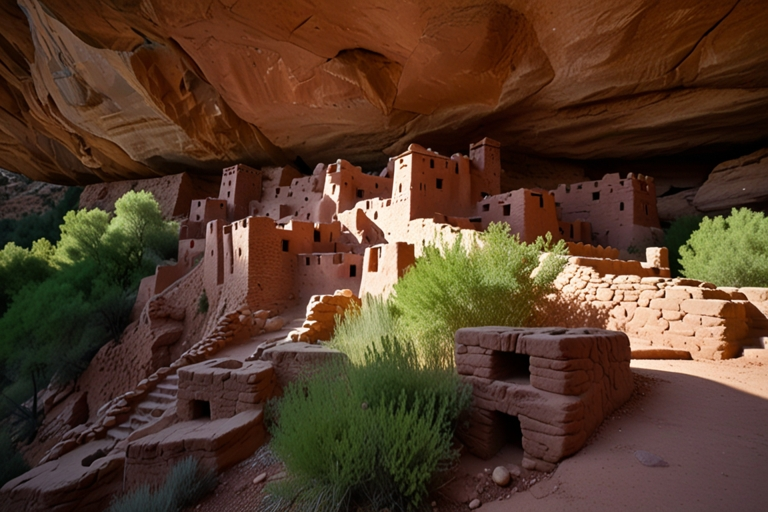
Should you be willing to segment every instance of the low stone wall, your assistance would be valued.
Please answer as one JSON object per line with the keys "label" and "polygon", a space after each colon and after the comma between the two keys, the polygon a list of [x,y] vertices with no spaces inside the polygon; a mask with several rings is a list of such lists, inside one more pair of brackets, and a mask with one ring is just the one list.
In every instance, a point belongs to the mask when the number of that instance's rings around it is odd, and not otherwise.
{"label": "low stone wall", "polygon": [[768,289],[756,288],[718,288],[711,284],[695,280],[603,273],[594,267],[580,265],[582,258],[571,258],[569,264],[554,284],[560,291],[560,297],[553,299],[543,308],[539,323],[545,325],[560,325],[564,327],[576,327],[585,326],[621,330],[632,338],[634,346],[688,353],[695,359],[723,359],[737,356],[743,347],[753,344],[755,338],[768,335]]}
{"label": "low stone wall", "polygon": [[266,430],[264,425],[262,408],[257,408],[244,411],[229,418],[215,420],[199,419],[180,423],[156,433],[131,442],[128,446],[125,457],[124,489],[128,490],[142,484],[156,484],[163,481],[172,467],[187,457],[195,458],[203,469],[209,469],[218,473],[253,454],[266,441]]}
{"label": "low stone wall", "polygon": [[473,386],[473,401],[468,426],[458,434],[471,451],[482,458],[490,458],[505,444],[509,419],[503,415],[515,416],[519,421],[524,452],[523,466],[528,469],[546,471],[553,469],[555,463],[580,450],[604,418],[628,399],[633,389],[633,380],[630,368],[630,347],[628,337],[620,332],[591,329],[482,327],[461,329],[456,333],[456,364],[458,373]]}

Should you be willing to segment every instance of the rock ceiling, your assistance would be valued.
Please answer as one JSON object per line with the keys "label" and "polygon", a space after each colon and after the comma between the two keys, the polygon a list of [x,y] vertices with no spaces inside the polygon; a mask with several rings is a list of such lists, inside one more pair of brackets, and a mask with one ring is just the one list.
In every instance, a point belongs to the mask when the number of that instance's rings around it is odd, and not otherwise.
{"label": "rock ceiling", "polygon": [[78,183],[154,176],[186,170],[211,173],[230,163],[283,164],[299,157],[310,165],[343,157],[358,164],[378,165],[416,141],[444,152],[465,151],[468,141],[488,135],[514,150],[540,156],[578,159],[641,158],[768,142],[768,10],[762,0],[601,0],[477,1],[463,0],[335,0],[331,1],[171,0],[0,0],[0,166],[36,179],[62,183]]}

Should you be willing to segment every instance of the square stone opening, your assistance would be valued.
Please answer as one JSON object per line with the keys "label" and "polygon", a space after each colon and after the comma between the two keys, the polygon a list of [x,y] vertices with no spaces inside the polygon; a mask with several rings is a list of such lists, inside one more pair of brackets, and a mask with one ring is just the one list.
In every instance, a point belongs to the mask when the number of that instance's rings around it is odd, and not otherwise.
{"label": "square stone opening", "polygon": [[517,416],[496,411],[504,437],[503,439],[504,443],[520,450],[522,456],[523,444],[523,436],[521,424]]}
{"label": "square stone opening", "polygon": [[191,415],[192,419],[207,418],[211,418],[211,407],[209,401],[199,400],[191,400]]}
{"label": "square stone opening", "polygon": [[530,356],[526,354],[520,354],[512,352],[500,352],[496,351],[492,353],[491,362],[491,372],[495,380],[524,385],[530,384],[530,379],[531,375],[530,368]]}

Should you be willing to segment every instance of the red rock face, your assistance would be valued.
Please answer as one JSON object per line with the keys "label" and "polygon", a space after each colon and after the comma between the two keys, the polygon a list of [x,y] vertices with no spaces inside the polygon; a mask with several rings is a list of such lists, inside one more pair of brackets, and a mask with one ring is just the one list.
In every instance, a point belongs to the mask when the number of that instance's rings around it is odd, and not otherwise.
{"label": "red rock face", "polygon": [[3,0],[0,39],[0,165],[33,178],[65,183],[141,178],[187,170],[210,173],[232,163],[283,164],[299,156],[311,165],[343,157],[357,164],[377,166],[415,141],[449,154],[486,134],[515,150],[548,157],[587,158],[638,158],[760,142],[768,138],[764,115],[768,100],[768,12],[759,0],[598,1],[450,1],[350,0],[321,3],[287,0],[279,2],[187,0],[183,2],[141,2],[44,0]]}

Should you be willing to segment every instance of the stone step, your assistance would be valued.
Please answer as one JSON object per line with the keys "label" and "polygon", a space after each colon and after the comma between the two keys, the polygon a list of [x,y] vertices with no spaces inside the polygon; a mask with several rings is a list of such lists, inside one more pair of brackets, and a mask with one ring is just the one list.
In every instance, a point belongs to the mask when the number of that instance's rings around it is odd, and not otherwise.
{"label": "stone step", "polygon": [[[171,403],[163,403],[152,401],[144,401],[139,404],[136,409],[137,413],[152,418],[158,417],[173,404]],[[159,414],[152,414],[156,411],[159,411]]]}
{"label": "stone step", "polygon": [[165,383],[161,383],[152,391],[169,396],[175,398],[178,392],[178,387],[175,385]]}
{"label": "stone step", "polygon": [[120,441],[127,438],[133,431],[132,429],[122,424],[111,428],[107,432],[107,436],[112,438],[118,441]]}
{"label": "stone step", "polygon": [[175,403],[176,399],[175,395],[172,396],[164,393],[154,390],[147,394],[145,401],[150,401],[163,404],[171,404]]}
{"label": "stone step", "polygon": [[760,347],[744,347],[742,355],[742,358],[747,359],[754,361],[759,361],[763,362],[768,363],[768,349]]}

